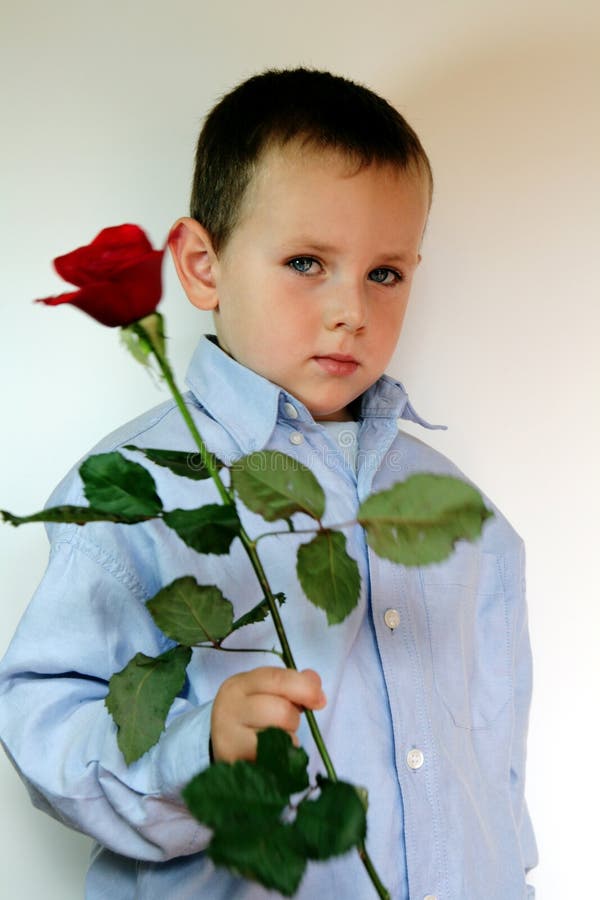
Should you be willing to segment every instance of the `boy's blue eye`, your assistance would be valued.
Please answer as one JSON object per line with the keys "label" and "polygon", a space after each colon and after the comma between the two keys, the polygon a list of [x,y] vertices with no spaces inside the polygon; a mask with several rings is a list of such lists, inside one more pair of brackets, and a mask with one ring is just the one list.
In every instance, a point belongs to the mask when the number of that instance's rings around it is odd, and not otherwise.
{"label": "boy's blue eye", "polygon": [[314,258],[306,256],[302,256],[292,259],[286,264],[295,271],[304,275],[311,274],[312,267],[318,263]]}
{"label": "boy's blue eye", "polygon": [[403,280],[402,275],[397,271],[393,269],[385,267],[380,267],[373,270],[369,273],[369,279],[379,284],[386,286],[391,286]]}

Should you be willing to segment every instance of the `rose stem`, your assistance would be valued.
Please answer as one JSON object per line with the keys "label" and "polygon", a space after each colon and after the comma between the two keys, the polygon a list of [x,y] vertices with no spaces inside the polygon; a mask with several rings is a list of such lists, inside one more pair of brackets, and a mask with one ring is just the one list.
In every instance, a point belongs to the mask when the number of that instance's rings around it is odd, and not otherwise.
{"label": "rose stem", "polygon": [[[219,475],[217,466],[192,418],[174,378],[172,370],[166,358],[155,345],[150,334],[139,321],[129,326],[146,345],[155,357],[166,382],[188,428],[198,448],[203,463],[215,484],[223,503],[235,507],[235,502]],[[280,643],[286,667],[297,670],[281,617],[278,610],[276,601],[256,549],[256,545],[240,524],[239,535],[266,598]],[[304,712],[313,738],[330,780],[336,782],[338,778],[312,710],[305,709]],[[357,849],[360,857],[379,897],[383,900],[390,900],[389,893],[380,880],[363,842]]]}

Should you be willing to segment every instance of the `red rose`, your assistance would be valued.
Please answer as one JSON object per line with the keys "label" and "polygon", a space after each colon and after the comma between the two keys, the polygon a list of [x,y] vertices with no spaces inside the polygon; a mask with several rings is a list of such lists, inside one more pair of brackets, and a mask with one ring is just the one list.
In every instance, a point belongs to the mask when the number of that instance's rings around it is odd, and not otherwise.
{"label": "red rose", "polygon": [[154,312],[160,300],[162,292],[161,277],[161,267],[164,250],[154,250],[143,230],[138,225],[125,224],[103,229],[92,242],[54,260],[55,269],[64,280],[76,286],[79,290],[35,301],[52,306],[67,303],[72,304],[107,326],[126,326]]}

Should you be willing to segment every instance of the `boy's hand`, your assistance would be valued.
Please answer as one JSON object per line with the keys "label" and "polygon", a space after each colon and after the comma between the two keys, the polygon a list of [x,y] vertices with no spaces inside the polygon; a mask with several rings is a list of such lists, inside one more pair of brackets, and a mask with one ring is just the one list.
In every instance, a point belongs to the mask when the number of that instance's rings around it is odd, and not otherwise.
{"label": "boy's hand", "polygon": [[257,732],[271,726],[280,728],[288,732],[297,745],[296,733],[303,709],[321,709],[327,704],[321,686],[321,680],[317,673],[309,669],[300,672],[293,670],[275,667],[260,667],[247,672],[237,674],[224,681],[216,695],[211,716],[211,736],[214,760],[232,763],[237,760],[254,760],[256,756]]}

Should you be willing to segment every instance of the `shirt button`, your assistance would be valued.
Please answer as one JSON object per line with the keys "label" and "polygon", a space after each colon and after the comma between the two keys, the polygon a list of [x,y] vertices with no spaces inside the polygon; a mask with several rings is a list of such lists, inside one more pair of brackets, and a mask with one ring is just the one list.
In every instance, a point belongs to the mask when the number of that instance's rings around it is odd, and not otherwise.
{"label": "shirt button", "polygon": [[437,896],[432,894],[429,894],[424,897],[424,900],[437,900]]}
{"label": "shirt button", "polygon": [[416,770],[421,768],[424,762],[424,754],[420,749],[414,748],[407,753],[406,761],[407,759],[407,764],[412,770]]}
{"label": "shirt button", "polygon": [[299,445],[303,443],[304,439],[303,435],[297,431],[293,431],[289,438],[290,443],[294,445]]}
{"label": "shirt button", "polygon": [[289,418],[294,419],[298,418],[298,412],[294,405],[289,402],[285,402],[283,405],[285,413],[287,414]]}
{"label": "shirt button", "polygon": [[384,621],[387,627],[392,631],[399,626],[400,622],[400,616],[399,611],[393,608],[390,608],[385,611],[384,616]]}

